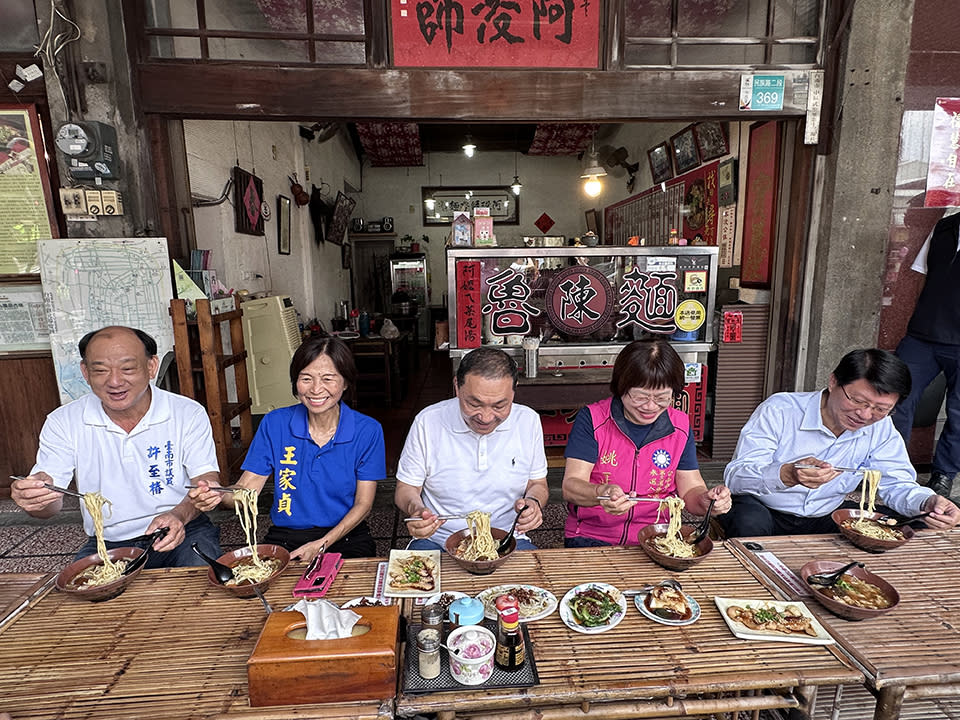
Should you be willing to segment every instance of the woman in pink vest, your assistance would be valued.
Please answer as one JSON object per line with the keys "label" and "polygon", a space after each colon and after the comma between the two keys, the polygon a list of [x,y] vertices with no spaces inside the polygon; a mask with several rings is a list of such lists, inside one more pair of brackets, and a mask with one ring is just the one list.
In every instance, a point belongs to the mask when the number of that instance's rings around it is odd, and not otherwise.
{"label": "woman in pink vest", "polygon": [[[585,547],[611,545],[637,545],[639,529],[657,521],[658,504],[631,502],[630,497],[681,497],[690,513],[704,515],[711,500],[715,500],[713,512],[721,515],[731,508],[731,494],[725,486],[717,486],[708,491],[698,468],[695,446],[687,414],[672,407],[684,385],[684,363],[666,340],[634,341],[622,350],[616,360],[610,385],[612,397],[582,408],[576,416],[565,453],[566,463],[562,489],[568,508],[565,532],[565,547]],[[667,522],[662,513],[659,521]]]}

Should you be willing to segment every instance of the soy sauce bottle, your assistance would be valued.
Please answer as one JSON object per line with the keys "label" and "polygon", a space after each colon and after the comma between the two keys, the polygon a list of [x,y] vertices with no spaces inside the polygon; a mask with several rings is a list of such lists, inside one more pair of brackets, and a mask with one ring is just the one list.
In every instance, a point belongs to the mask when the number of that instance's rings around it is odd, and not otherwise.
{"label": "soy sauce bottle", "polygon": [[496,666],[507,672],[517,671],[525,663],[525,645],[523,635],[519,625],[519,611],[511,606],[500,611],[498,623],[497,644],[494,658]]}

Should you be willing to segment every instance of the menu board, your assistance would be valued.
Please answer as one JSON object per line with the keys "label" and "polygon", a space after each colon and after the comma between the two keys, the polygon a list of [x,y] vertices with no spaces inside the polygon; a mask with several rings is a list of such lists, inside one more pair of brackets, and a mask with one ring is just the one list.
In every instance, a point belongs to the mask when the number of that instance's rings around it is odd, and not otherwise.
{"label": "menu board", "polygon": [[57,232],[36,111],[32,106],[0,106],[0,274],[36,274],[39,270],[37,243],[39,239],[57,237]]}

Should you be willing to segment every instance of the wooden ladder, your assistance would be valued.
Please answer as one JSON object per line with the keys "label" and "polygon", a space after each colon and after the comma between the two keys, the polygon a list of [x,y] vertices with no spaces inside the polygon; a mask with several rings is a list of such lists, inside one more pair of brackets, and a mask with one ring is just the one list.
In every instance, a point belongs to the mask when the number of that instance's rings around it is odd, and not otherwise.
{"label": "wooden ladder", "polygon": [[[239,477],[241,465],[252,438],[251,400],[249,390],[242,320],[239,298],[234,297],[234,310],[212,315],[210,300],[196,299],[196,320],[187,319],[185,300],[177,299],[171,300],[170,311],[173,320],[175,352],[181,394],[196,400],[206,408],[211,424],[222,481],[228,483]],[[237,402],[228,401],[226,368],[234,367]],[[229,323],[230,353],[225,353],[221,329],[223,323]],[[239,418],[239,438],[234,437],[232,420]]]}

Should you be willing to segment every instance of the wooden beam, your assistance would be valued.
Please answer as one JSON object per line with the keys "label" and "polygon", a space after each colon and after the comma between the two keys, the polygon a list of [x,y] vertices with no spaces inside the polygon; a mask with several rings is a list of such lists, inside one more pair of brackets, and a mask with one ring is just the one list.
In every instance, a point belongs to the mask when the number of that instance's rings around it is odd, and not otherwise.
{"label": "wooden beam", "polygon": [[[300,120],[313,118],[374,119],[419,119],[433,118],[488,122],[537,121],[606,122],[650,119],[719,118],[743,121],[771,117],[772,113],[738,111],[740,71],[634,71],[610,72],[519,70],[514,71],[280,67],[226,63],[168,61],[143,63],[138,70],[143,111],[171,117]],[[804,115],[805,108],[794,101],[794,84],[807,76],[805,71],[786,71],[785,104],[778,117]]]}

